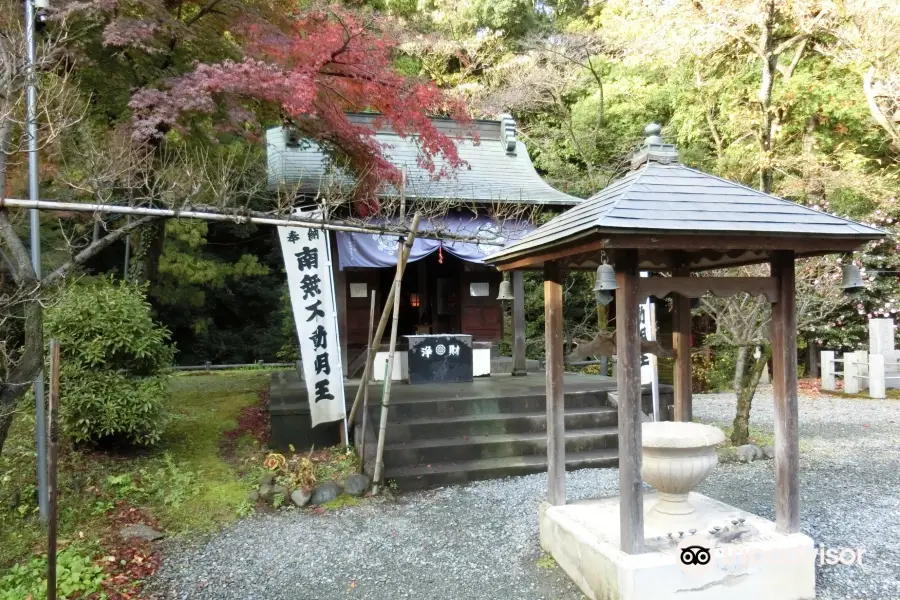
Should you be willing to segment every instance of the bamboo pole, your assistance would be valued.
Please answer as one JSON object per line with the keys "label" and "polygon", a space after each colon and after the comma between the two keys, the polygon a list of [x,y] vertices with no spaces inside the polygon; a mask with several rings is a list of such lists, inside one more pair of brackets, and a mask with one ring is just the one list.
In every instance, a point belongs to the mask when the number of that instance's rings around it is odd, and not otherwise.
{"label": "bamboo pole", "polygon": [[[411,244],[408,239],[399,250],[397,270],[395,275],[394,288],[393,316],[387,368],[387,375],[384,382],[382,407],[381,411],[374,477],[373,494],[377,494],[383,473],[384,468],[383,459],[388,413],[393,376],[393,368],[395,356],[397,333],[399,322],[399,312],[400,304],[398,300],[400,295],[402,275],[410,252],[403,249],[408,245],[411,249]],[[418,212],[414,216],[411,230],[413,237],[418,227],[420,216]]]}
{"label": "bamboo pole", "polygon": [[[392,312],[394,300],[397,295],[397,278],[396,276],[387,297],[386,302],[375,333],[373,343],[370,347],[363,376],[364,378],[371,377],[373,363]],[[403,269],[400,273],[401,279],[406,266],[413,242],[417,235],[417,225],[414,218],[415,227],[411,228],[410,234],[404,244],[400,246],[401,251],[398,257],[398,268]],[[362,403],[363,390],[361,386],[357,391],[355,399],[348,417],[348,421],[353,421]]]}
{"label": "bamboo pole", "polygon": [[57,552],[58,487],[57,483],[58,461],[58,433],[60,361],[60,349],[58,339],[52,338],[50,342],[50,382],[48,418],[49,422],[48,471],[49,512],[48,519],[48,553],[47,596],[48,600],[56,600]]}
{"label": "bamboo pole", "polygon": [[[158,208],[122,206],[106,204],[95,204],[7,198],[0,198],[0,208],[11,207],[53,211],[87,212],[158,217],[163,218],[187,218],[221,222],[246,223],[281,226],[298,226],[333,231],[356,233],[390,235],[408,235],[408,232],[389,227],[360,224],[356,225],[337,220],[312,219],[290,215],[278,218],[270,217],[258,211],[236,214],[221,213],[206,209],[200,210],[185,209],[181,210]],[[418,237],[441,240],[447,240],[473,243],[482,246],[504,246],[503,242],[484,240],[476,236],[464,236],[438,230],[430,230],[420,233]]]}
{"label": "bamboo pole", "polygon": [[[369,376],[364,376],[362,383],[363,388],[362,421],[362,426],[360,438],[360,472],[364,473],[365,453],[365,442],[368,414]],[[376,293],[373,288],[371,295],[369,329],[368,346],[367,351],[372,348],[374,332],[374,325],[376,297]],[[366,371],[368,371],[368,365]]]}

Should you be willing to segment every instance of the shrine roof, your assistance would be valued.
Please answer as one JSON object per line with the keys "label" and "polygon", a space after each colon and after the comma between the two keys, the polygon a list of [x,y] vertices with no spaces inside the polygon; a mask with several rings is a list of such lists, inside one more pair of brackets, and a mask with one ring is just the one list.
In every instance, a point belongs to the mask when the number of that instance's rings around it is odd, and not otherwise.
{"label": "shrine roof", "polygon": [[[584,200],[556,189],[543,180],[534,167],[524,143],[516,138],[516,123],[506,114],[499,120],[477,120],[464,126],[450,119],[431,119],[438,129],[453,138],[459,155],[466,165],[437,180],[419,163],[420,149],[417,144],[417,136],[401,137],[388,128],[376,128],[375,121],[378,115],[356,114],[348,116],[354,124],[371,127],[387,158],[396,166],[407,170],[406,198],[432,200],[449,199],[479,203],[515,203],[566,206],[576,205]],[[317,145],[300,140],[292,143],[290,131],[280,126],[266,130],[269,190],[289,188],[299,193],[314,194],[334,186],[352,188],[353,178],[331,167],[328,155]],[[397,190],[387,184],[380,193],[384,197],[397,196]],[[446,164],[438,155],[434,160],[436,173]]]}

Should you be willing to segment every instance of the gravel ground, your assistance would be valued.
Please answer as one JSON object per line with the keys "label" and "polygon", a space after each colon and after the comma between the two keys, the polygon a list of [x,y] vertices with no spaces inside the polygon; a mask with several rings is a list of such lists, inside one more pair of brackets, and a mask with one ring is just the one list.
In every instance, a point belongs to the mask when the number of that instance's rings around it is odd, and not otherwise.
{"label": "gravel ground", "polygon": [[[292,511],[243,519],[203,545],[170,546],[151,588],[159,599],[211,599],[324,600],[336,598],[395,599],[576,599],[582,596],[560,569],[541,566],[537,522],[538,505],[546,496],[546,476],[541,474],[369,500],[358,506],[323,515]],[[821,398],[800,398],[802,530],[823,546],[865,548],[864,566],[824,566],[817,569],[818,598],[839,600],[865,599],[900,600],[900,501],[895,494],[900,487],[900,402]],[[774,462],[763,462],[721,465],[698,491],[741,508],[774,520]],[[610,469],[567,473],[567,497],[574,499],[617,493],[618,472]],[[695,396],[695,415],[704,421],[724,423],[733,417],[733,394]],[[771,431],[773,418],[771,389],[760,389],[751,421],[756,428]]]}

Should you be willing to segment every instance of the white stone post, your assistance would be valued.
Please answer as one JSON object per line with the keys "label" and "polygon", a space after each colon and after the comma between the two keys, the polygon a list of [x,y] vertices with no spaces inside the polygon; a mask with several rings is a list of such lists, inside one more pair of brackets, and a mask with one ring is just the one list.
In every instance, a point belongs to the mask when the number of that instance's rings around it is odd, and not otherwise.
{"label": "white stone post", "polygon": [[859,393],[860,380],[858,376],[859,374],[858,357],[856,352],[848,352],[843,355],[844,365],[844,392],[850,394],[855,394]]}
{"label": "white stone post", "polygon": [[878,354],[886,356],[895,351],[894,338],[894,332],[895,328],[893,319],[889,318],[874,318],[869,320],[869,352],[872,354]]}
{"label": "white stone post", "polygon": [[835,353],[832,351],[822,351],[820,354],[821,380],[821,387],[823,390],[836,391],[835,372]]}
{"label": "white stone post", "polygon": [[872,398],[886,398],[885,365],[885,355],[881,354],[869,354],[869,369],[868,377],[869,383],[869,396]]}

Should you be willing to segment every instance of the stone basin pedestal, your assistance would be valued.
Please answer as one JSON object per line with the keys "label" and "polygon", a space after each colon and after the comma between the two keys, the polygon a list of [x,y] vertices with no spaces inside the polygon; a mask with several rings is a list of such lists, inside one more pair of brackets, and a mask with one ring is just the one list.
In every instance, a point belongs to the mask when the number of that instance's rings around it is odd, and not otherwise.
{"label": "stone basin pedestal", "polygon": [[[807,600],[815,598],[815,551],[812,539],[802,533],[786,534],[777,531],[775,523],[693,491],[717,466],[716,445],[725,439],[720,429],[694,423],[655,422],[642,424],[642,476],[656,490],[644,493],[644,553],[630,555],[621,551],[619,497],[590,499],[559,506],[542,505],[540,509],[540,536],[542,548],[550,553],[588,599],[595,600],[761,600]],[[684,563],[684,548],[697,552],[699,546],[710,559],[704,563]]]}
{"label": "stone basin pedestal", "polygon": [[719,428],[698,423],[661,421],[642,423],[642,478],[657,490],[659,499],[653,507],[655,511],[668,515],[688,515],[696,511],[689,501],[689,493],[711,474],[717,463],[716,446],[725,440],[724,434]]}

